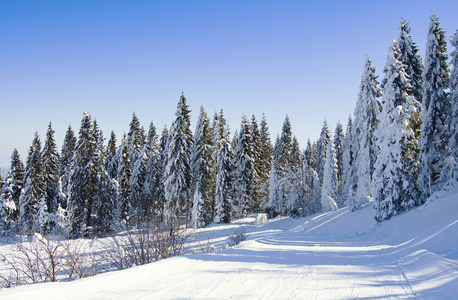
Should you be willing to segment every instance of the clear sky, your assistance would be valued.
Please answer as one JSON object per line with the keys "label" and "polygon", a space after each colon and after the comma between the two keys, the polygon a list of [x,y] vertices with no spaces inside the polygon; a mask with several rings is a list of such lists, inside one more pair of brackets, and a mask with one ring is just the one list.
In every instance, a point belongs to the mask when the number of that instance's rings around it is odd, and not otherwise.
{"label": "clear sky", "polygon": [[201,104],[210,116],[223,107],[233,133],[239,127],[242,114],[260,116],[265,112],[273,141],[280,131],[285,115],[289,114],[293,131],[303,148],[308,138],[317,139],[325,116],[333,132],[338,119],[346,126],[348,116],[354,109],[366,54],[372,59],[381,81],[388,47],[392,40],[397,38],[400,18],[406,19],[412,28],[411,34],[424,57],[427,30],[431,13],[436,12],[449,38],[458,28],[458,1],[265,1],[164,1],[44,1],[30,1],[0,0],[0,167],[9,167],[12,150],[17,147],[24,162],[35,131],[39,133],[43,143],[48,123],[52,121],[59,152],[67,128],[70,123],[77,134],[83,112],[88,111],[98,122],[106,137],[114,129],[119,141],[128,127],[134,110],[146,129],[152,120],[160,132],[166,123],[172,124],[178,98],[183,90],[192,110],[193,130]]}

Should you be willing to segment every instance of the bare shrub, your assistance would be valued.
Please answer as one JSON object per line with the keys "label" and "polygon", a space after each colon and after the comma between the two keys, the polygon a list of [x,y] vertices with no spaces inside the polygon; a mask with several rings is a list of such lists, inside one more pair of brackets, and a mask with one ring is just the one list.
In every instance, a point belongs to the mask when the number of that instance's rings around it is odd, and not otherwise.
{"label": "bare shrub", "polygon": [[112,236],[112,244],[114,251],[109,250],[106,254],[114,267],[120,270],[128,268],[137,265],[141,265],[157,261],[166,258],[181,255],[184,251],[184,244],[191,234],[178,226],[166,226],[161,224],[156,225],[151,228],[144,228],[126,231],[124,235],[118,236]]}

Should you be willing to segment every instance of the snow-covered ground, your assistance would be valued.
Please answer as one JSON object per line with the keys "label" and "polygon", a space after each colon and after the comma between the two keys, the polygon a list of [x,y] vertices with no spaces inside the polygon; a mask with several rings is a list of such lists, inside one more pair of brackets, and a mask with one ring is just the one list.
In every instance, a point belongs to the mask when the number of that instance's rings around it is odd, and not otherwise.
{"label": "snow-covered ground", "polygon": [[[183,298],[204,299],[208,298],[289,299],[387,299],[456,299],[458,292],[458,190],[437,194],[423,206],[380,224],[375,224],[373,208],[368,206],[351,214],[346,208],[301,219],[281,218],[259,223],[254,216],[228,225],[213,225],[201,230],[200,234],[202,249],[213,243],[217,253],[181,256],[121,271],[107,273],[71,282],[36,284],[1,290],[0,299],[154,299]],[[226,236],[242,226],[247,232],[247,239],[236,246],[227,248],[230,240]]]}

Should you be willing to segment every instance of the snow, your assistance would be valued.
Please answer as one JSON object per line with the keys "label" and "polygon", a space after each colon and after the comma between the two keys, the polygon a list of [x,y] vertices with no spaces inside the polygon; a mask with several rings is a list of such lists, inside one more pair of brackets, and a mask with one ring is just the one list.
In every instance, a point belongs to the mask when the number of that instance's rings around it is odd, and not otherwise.
{"label": "snow", "polygon": [[[388,221],[376,223],[374,219],[374,209],[368,204],[360,210],[352,213],[346,208],[297,219],[281,217],[266,221],[265,215],[254,215],[226,224],[214,224],[196,231],[202,244],[209,243],[217,253],[199,254],[176,257],[122,271],[111,272],[71,282],[48,283],[23,286],[0,291],[0,299],[153,299],[176,298],[206,299],[210,298],[281,299],[351,299],[355,298],[378,299],[454,299],[458,290],[458,189],[447,192],[436,193],[422,206],[394,217]],[[246,240],[230,248],[230,237],[236,230],[245,231],[247,235]],[[1,252],[9,245],[0,245]]]}

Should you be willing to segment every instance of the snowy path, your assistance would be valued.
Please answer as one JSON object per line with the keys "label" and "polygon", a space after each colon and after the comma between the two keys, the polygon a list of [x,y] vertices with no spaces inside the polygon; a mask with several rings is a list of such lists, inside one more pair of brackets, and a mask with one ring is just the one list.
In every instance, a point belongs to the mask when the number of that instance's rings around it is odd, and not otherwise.
{"label": "snowy path", "polygon": [[412,211],[379,226],[373,220],[373,209],[367,208],[355,213],[349,213],[344,209],[303,219],[276,219],[262,225],[254,225],[253,219],[225,226],[214,226],[204,229],[220,242],[222,235],[218,233],[231,231],[230,226],[245,226],[249,238],[237,246],[212,254],[204,254],[173,258],[123,271],[108,273],[68,283],[50,283],[26,286],[0,291],[0,299],[221,299],[355,299],[454,299],[458,291],[458,203],[457,194],[416,211]]}

